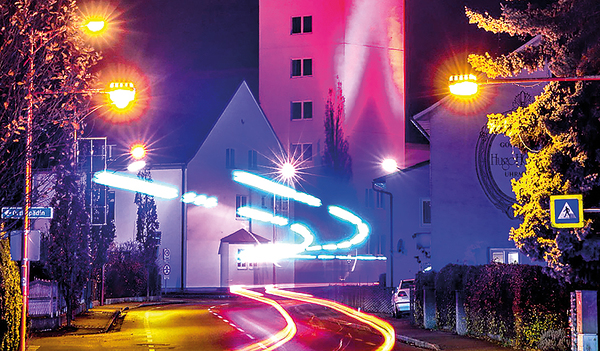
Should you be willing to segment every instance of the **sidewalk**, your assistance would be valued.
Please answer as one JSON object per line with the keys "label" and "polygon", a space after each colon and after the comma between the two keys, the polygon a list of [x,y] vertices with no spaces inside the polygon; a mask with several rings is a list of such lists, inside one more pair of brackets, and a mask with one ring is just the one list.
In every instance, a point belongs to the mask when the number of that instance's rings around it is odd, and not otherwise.
{"label": "sidewalk", "polygon": [[485,351],[514,351],[515,349],[508,347],[504,347],[495,343],[442,331],[424,329],[411,325],[408,318],[396,319],[386,314],[375,314],[379,317],[386,320],[395,328],[396,332],[397,340],[421,348],[439,351],[440,350]]}

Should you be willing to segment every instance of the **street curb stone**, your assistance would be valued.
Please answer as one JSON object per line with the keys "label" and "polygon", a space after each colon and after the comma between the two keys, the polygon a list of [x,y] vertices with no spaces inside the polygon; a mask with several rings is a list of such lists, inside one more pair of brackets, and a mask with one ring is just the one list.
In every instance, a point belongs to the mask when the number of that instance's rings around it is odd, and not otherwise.
{"label": "street curb stone", "polygon": [[442,351],[442,349],[439,345],[432,343],[431,343],[410,337],[399,334],[396,334],[396,339],[404,343],[416,346],[420,348],[424,348],[437,351]]}

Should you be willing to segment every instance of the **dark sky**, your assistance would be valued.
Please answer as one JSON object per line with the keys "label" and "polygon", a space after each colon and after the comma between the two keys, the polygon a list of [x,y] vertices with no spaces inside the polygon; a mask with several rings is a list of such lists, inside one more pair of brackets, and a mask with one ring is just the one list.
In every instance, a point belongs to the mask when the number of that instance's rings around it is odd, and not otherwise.
{"label": "dark sky", "polygon": [[[117,66],[122,70],[133,67],[144,75],[148,87],[142,91],[140,96],[147,96],[147,106],[137,121],[117,124],[106,123],[105,119],[95,116],[87,128],[93,136],[108,136],[110,142],[125,146],[135,141],[143,141],[151,145],[151,157],[154,162],[184,162],[190,159],[242,81],[246,79],[254,95],[258,98],[258,0],[185,0],[173,1],[151,0],[119,0],[117,7],[123,32],[110,48],[104,50],[104,60],[99,69]],[[413,116],[444,96],[447,76],[466,67],[466,53],[488,51],[494,55],[517,47],[514,40],[500,40],[495,36],[468,24],[464,12],[464,5],[497,14],[500,8],[498,0],[408,0],[408,113]]]}

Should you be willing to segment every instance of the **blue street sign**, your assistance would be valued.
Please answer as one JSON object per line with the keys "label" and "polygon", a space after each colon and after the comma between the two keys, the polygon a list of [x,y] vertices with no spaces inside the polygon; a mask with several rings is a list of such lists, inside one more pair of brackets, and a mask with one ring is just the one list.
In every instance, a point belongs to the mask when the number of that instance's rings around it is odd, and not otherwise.
{"label": "blue street sign", "polygon": [[[29,217],[33,219],[53,219],[53,207],[32,207],[29,211]],[[22,207],[2,207],[2,213],[1,215],[2,219],[18,219],[23,218],[24,211]]]}
{"label": "blue street sign", "polygon": [[552,226],[558,228],[580,228],[584,226],[583,217],[583,200],[581,194],[576,194],[574,195],[552,195],[550,198],[550,209]]}

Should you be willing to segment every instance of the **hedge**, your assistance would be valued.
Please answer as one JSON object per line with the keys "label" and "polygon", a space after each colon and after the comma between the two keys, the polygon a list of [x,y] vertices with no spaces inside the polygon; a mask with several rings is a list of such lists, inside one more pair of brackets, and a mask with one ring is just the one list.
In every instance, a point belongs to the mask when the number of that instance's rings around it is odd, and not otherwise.
{"label": "hedge", "polygon": [[[414,318],[421,324],[423,320],[422,303],[424,287],[434,287],[436,292],[436,321],[438,329],[455,330],[455,295],[457,290],[464,291],[467,331],[470,335],[498,340],[518,348],[529,349],[540,348],[540,340],[546,341],[547,335],[564,335],[568,338],[568,315],[570,306],[569,287],[563,285],[557,280],[545,274],[543,267],[539,266],[495,263],[481,266],[472,266],[449,264],[437,272],[417,273],[415,288],[415,303]],[[547,333],[555,330],[559,333]]]}

